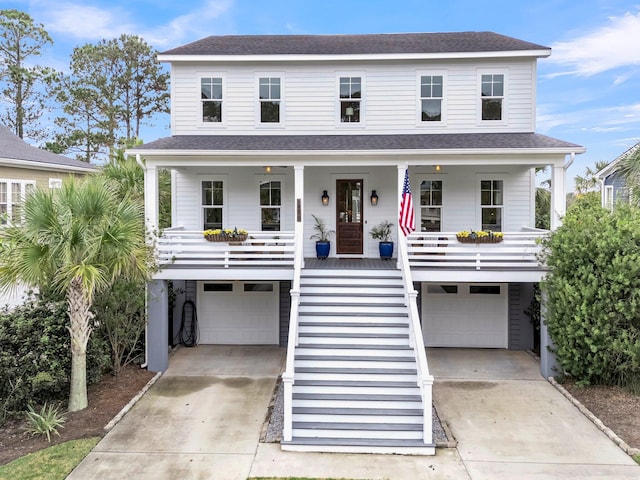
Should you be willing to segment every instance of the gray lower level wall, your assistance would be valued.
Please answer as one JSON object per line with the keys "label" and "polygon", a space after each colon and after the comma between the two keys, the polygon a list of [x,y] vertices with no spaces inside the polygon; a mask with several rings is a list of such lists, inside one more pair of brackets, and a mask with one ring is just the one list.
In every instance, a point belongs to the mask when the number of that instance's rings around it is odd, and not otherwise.
{"label": "gray lower level wall", "polygon": [[168,301],[169,297],[168,292],[168,282],[161,280],[148,281],[147,288],[147,322],[146,345],[147,354],[146,356],[147,370],[157,372],[165,371],[168,367],[169,340],[168,335]]}
{"label": "gray lower level wall", "polygon": [[513,350],[531,350],[534,346],[534,329],[529,316],[525,312],[533,299],[534,291],[532,283],[510,283],[508,287],[508,349]]}
{"label": "gray lower level wall", "polygon": [[291,285],[291,281],[280,281],[279,284],[280,288],[279,307],[279,327],[280,325],[279,344],[282,348],[288,346],[288,338],[291,302],[291,297],[290,293]]}

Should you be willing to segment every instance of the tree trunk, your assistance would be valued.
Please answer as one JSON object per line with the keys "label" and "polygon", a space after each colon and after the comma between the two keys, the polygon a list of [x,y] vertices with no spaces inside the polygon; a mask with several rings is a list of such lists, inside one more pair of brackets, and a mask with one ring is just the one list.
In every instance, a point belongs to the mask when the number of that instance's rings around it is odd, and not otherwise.
{"label": "tree trunk", "polygon": [[88,340],[92,330],[90,326],[90,321],[93,315],[89,310],[90,306],[88,299],[88,295],[83,291],[81,279],[76,277],[71,283],[67,291],[68,311],[70,322],[69,330],[71,337],[71,347],[72,359],[71,380],[68,410],[71,412],[81,410],[87,407],[88,403],[87,398],[86,369],[86,353]]}

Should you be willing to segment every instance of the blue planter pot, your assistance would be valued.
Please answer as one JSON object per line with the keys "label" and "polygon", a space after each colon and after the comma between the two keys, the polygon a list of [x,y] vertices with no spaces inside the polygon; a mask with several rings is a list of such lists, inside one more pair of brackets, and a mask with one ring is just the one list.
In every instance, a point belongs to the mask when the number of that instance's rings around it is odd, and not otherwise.
{"label": "blue planter pot", "polygon": [[379,249],[380,257],[383,259],[390,259],[393,257],[394,243],[392,242],[379,242]]}
{"label": "blue planter pot", "polygon": [[320,259],[325,259],[329,256],[330,248],[330,242],[326,241],[328,242],[317,241],[316,244],[316,250],[317,258]]}

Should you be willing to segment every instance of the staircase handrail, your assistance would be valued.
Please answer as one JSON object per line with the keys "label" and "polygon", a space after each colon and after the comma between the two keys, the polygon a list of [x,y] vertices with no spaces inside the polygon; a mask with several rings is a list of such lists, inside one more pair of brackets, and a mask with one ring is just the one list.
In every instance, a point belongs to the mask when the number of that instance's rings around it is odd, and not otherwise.
{"label": "staircase handrail", "polygon": [[290,291],[291,301],[288,338],[285,369],[282,375],[282,379],[284,388],[284,412],[283,441],[291,441],[293,432],[292,409],[292,401],[294,377],[294,369],[295,349],[298,344],[298,312],[300,293],[300,279],[303,262],[303,239],[301,235],[296,234],[295,240],[294,261],[294,272],[292,286]]}
{"label": "staircase handrail", "polygon": [[407,245],[407,237],[399,238],[398,261],[398,266],[401,271],[404,284],[405,296],[405,300],[409,309],[410,342],[415,350],[417,365],[417,384],[421,392],[423,403],[423,417],[424,421],[423,438],[426,444],[432,444],[432,387],[434,379],[429,371],[417,304],[417,292],[414,287],[409,263]]}

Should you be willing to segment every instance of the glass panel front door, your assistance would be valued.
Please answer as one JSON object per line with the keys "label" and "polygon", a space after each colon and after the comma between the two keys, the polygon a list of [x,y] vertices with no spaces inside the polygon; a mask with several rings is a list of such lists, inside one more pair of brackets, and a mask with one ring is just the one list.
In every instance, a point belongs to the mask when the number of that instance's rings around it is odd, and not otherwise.
{"label": "glass panel front door", "polygon": [[337,198],[336,205],[336,250],[337,254],[363,254],[363,208],[362,204],[363,194],[363,179],[345,179],[343,180],[336,180],[336,194]]}

